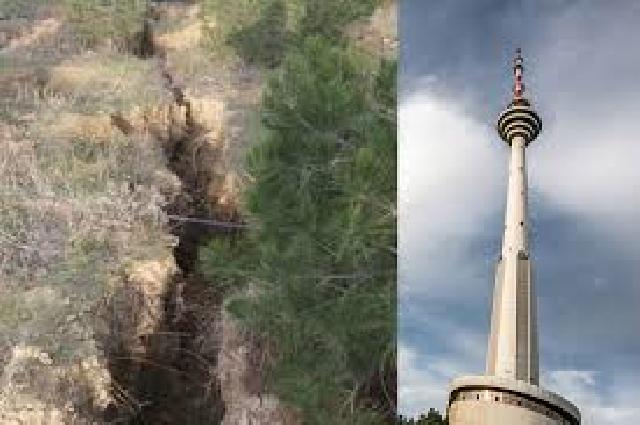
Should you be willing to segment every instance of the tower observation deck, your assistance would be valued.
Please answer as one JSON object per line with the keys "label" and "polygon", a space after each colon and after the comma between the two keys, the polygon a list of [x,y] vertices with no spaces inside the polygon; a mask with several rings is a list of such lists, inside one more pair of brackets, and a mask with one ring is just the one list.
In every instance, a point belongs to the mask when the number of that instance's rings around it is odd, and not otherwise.
{"label": "tower observation deck", "polygon": [[508,145],[510,152],[504,232],[501,253],[496,265],[492,307],[491,324],[487,354],[486,375],[461,377],[452,380],[447,410],[450,425],[513,425],[517,424],[534,425],[568,424],[576,425],[580,424],[580,414],[577,408],[567,400],[556,394],[539,387],[539,361],[536,310],[536,303],[528,241],[527,192],[527,177],[525,155],[526,147],[537,138],[542,128],[542,121],[524,95],[523,59],[519,48],[514,58],[513,69],[514,84],[512,100],[498,118],[497,128],[500,138]]}

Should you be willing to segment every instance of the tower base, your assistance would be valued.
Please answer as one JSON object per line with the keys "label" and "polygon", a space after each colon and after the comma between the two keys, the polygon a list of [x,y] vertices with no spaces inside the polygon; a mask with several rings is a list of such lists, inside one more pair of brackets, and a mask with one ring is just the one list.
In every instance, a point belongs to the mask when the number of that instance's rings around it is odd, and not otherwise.
{"label": "tower base", "polygon": [[580,425],[580,413],[576,406],[559,395],[523,381],[518,381],[501,378],[494,376],[463,376],[455,379],[451,382],[447,409],[448,425]]}

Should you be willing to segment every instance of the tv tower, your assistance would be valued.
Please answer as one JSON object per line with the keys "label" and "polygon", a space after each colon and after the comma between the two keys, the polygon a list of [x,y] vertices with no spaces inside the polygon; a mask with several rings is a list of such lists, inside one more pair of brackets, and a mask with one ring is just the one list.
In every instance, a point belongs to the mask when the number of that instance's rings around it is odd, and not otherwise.
{"label": "tv tower", "polygon": [[496,266],[492,309],[491,328],[488,346],[486,376],[465,376],[454,379],[451,384],[447,413],[450,425],[553,425],[559,424],[580,425],[580,411],[570,402],[559,395],[539,387],[539,363],[535,293],[533,285],[528,243],[526,147],[536,139],[542,128],[542,121],[524,95],[525,87],[523,80],[524,67],[521,50],[517,48],[513,66],[514,83],[512,100],[498,118],[497,129],[501,139],[509,146],[510,152],[507,199],[501,254]]}

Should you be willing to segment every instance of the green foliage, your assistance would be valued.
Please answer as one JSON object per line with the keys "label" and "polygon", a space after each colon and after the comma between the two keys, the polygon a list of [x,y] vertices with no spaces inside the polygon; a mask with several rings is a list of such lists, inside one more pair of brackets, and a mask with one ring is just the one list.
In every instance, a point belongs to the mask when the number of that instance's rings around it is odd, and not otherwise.
{"label": "green foliage", "polygon": [[396,174],[395,91],[396,62],[373,58],[350,47],[342,34],[348,22],[370,14],[380,1],[242,0],[205,0],[205,22],[210,16],[209,48],[238,56],[246,63],[272,69],[262,100],[260,131],[245,164],[253,182],[244,193],[244,214],[254,228],[233,240],[216,240],[201,250],[201,267],[210,280],[229,293],[225,307],[249,329],[261,335],[269,342],[271,359],[265,376],[268,389],[303,412],[305,424],[375,424],[388,422],[392,396],[385,393],[396,383],[382,382],[389,377],[384,364],[394,364],[396,246],[395,215]]}
{"label": "green foliage", "polygon": [[206,25],[209,50],[216,54],[223,52],[228,55],[232,52],[242,58],[245,62],[267,68],[273,68],[279,65],[281,60],[288,50],[303,43],[307,37],[318,36],[338,44],[342,43],[342,33],[347,24],[359,18],[370,15],[376,7],[381,4],[383,0],[203,0],[204,22],[212,21]]}
{"label": "green foliage", "polygon": [[49,3],[45,0],[0,0],[0,19],[7,19],[24,18],[28,19],[33,17],[41,7]]}
{"label": "green foliage", "polygon": [[287,53],[279,69],[270,78],[263,98],[261,139],[251,151],[246,165],[254,181],[245,194],[245,208],[251,222],[258,225],[237,245],[222,245],[218,241],[202,251],[203,267],[212,280],[226,288],[251,286],[250,296],[239,290],[228,300],[228,309],[243,321],[247,327],[265,336],[275,347],[274,360],[267,374],[268,386],[286,401],[302,409],[308,424],[383,424],[385,405],[364,405],[362,391],[378,373],[384,358],[395,349],[395,218],[396,147],[395,122],[395,62],[378,62],[331,40],[314,36],[306,39]]}
{"label": "green foliage", "polygon": [[202,17],[204,22],[203,29],[206,35],[204,43],[213,56],[226,57],[236,54],[235,49],[229,45],[229,39],[232,33],[239,31],[250,26],[259,18],[259,14],[255,12],[264,8],[262,0],[202,0]]}
{"label": "green foliage", "polygon": [[215,276],[216,282],[216,286],[224,292],[234,288],[238,281],[247,281],[256,276],[256,266],[253,262],[251,256],[246,254],[254,249],[250,242],[244,239],[236,240],[225,238],[215,238],[208,242],[207,248],[200,251],[200,266],[203,273],[208,276]]}
{"label": "green foliage", "polygon": [[305,12],[299,27],[299,33],[303,35],[317,35],[329,39],[337,39],[347,24],[359,18],[370,15],[374,11],[375,7],[381,4],[381,0],[325,0],[321,1],[307,0],[291,0],[291,3],[300,3],[303,5]]}
{"label": "green foliage", "polygon": [[101,40],[108,39],[125,43],[131,41],[141,29],[144,15],[148,8],[148,0],[60,0],[69,23],[73,26],[80,37],[89,46],[94,45]]}
{"label": "green foliage", "polygon": [[228,36],[227,41],[246,62],[252,64],[258,64],[264,67],[272,68],[278,65],[286,49],[289,35],[286,30],[287,11],[284,0],[269,0],[261,3],[257,20],[252,24],[232,32]]}
{"label": "green foliage", "polygon": [[10,0],[0,0],[0,19],[13,19],[17,18],[32,19],[44,8],[60,11],[62,20],[74,29],[79,40],[83,45],[91,47],[102,41],[109,39],[118,46],[124,48],[135,39],[142,28],[142,24],[149,5],[149,0]]}
{"label": "green foliage", "polygon": [[427,414],[423,414],[416,418],[407,419],[402,417],[398,418],[397,424],[400,425],[448,425],[448,420],[441,415],[436,409],[430,408]]}

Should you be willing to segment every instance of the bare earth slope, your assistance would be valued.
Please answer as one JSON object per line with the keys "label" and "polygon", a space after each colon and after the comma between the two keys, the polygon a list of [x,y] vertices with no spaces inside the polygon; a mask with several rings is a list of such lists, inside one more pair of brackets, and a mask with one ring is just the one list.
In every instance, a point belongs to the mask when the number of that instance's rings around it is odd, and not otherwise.
{"label": "bare earth slope", "polygon": [[[46,17],[3,28],[1,86],[3,93],[1,133],[2,217],[0,221],[0,291],[3,295],[0,323],[1,380],[0,417],[3,423],[109,423],[113,421],[139,423],[210,423],[223,414],[216,367],[222,333],[219,307],[221,300],[192,270],[198,241],[215,235],[217,230],[182,222],[174,223],[170,216],[235,220],[236,175],[232,164],[239,159],[235,145],[242,143],[242,113],[256,98],[257,74],[239,81],[231,68],[220,75],[207,71],[216,70],[196,44],[200,24],[190,5],[174,4],[171,10],[158,9],[155,24],[175,27],[151,41],[159,55],[143,59],[111,47],[109,43],[89,49],[77,42],[72,30],[54,9]],[[184,65],[185,59],[197,62],[202,68],[180,78],[174,62]],[[252,93],[244,100],[237,92]]]}

